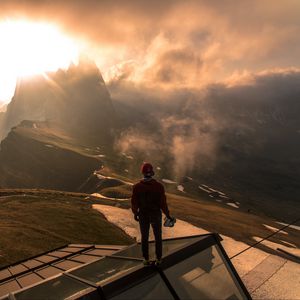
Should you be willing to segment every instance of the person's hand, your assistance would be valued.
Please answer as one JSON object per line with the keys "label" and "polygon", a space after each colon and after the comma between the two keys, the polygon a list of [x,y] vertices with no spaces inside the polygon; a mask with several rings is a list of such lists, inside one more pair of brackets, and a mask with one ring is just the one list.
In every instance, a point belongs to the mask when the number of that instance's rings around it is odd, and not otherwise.
{"label": "person's hand", "polygon": [[163,225],[166,227],[173,227],[176,222],[176,218],[172,217],[168,214],[167,216],[166,214],[165,220]]}
{"label": "person's hand", "polygon": [[139,215],[138,214],[134,214],[134,220],[138,222],[139,220]]}

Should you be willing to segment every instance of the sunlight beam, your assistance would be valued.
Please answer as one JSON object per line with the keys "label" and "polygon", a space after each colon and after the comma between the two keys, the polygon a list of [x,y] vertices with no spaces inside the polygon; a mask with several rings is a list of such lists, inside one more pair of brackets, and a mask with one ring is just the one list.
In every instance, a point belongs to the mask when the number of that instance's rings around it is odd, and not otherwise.
{"label": "sunlight beam", "polygon": [[79,53],[78,45],[70,38],[66,36],[60,31],[58,27],[52,24],[31,22],[26,20],[7,20],[0,22],[0,101],[9,100],[8,97],[12,95],[16,80],[19,77],[36,75],[41,73],[55,71],[60,68],[66,69],[72,61],[77,64]]}

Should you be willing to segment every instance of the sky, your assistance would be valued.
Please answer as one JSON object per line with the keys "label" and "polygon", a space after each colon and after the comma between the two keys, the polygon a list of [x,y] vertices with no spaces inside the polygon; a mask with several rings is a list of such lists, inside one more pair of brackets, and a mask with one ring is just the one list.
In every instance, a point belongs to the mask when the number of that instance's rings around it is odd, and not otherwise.
{"label": "sky", "polygon": [[[68,0],[64,1],[52,0],[28,0],[24,1],[2,0],[0,4],[0,21],[27,20],[33,22],[57,25],[60,31],[78,45],[78,49],[96,61],[106,81],[119,81],[133,83],[155,88],[171,89],[181,87],[189,89],[200,88],[209,84],[224,82],[231,85],[248,80],[252,74],[274,71],[285,72],[289,69],[300,69],[300,1],[296,0],[275,1],[271,0],[212,0],[208,1],[200,0],[170,0],[158,1],[138,0],[134,1],[114,0]],[[0,82],[0,90],[13,84],[6,79]],[[3,56],[0,61],[7,61]],[[60,47],[59,43],[55,49]],[[19,51],[23,48],[21,44]]]}

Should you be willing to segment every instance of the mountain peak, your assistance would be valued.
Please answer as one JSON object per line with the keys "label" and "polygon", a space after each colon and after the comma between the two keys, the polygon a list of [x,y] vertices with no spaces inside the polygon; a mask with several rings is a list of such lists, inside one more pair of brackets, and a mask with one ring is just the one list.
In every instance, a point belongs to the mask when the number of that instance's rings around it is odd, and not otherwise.
{"label": "mountain peak", "polygon": [[100,83],[101,85],[105,85],[105,83],[101,73],[98,67],[94,61],[85,56],[80,56],[78,64],[71,63],[68,68],[65,72],[65,76],[70,79],[73,80],[81,80],[79,81],[85,80],[85,81],[89,80],[93,82],[94,83]]}
{"label": "mountain peak", "polygon": [[104,131],[109,132],[108,128],[114,126],[114,117],[115,113],[110,96],[100,72],[94,61],[82,57],[78,65],[73,64],[66,70],[61,69],[56,72],[19,79],[17,84],[15,93],[9,105],[0,125],[0,134],[2,139],[7,134],[11,127],[18,125],[23,120],[51,120],[60,123],[64,128],[69,127],[69,129],[75,132],[80,131],[85,131],[93,133]]}

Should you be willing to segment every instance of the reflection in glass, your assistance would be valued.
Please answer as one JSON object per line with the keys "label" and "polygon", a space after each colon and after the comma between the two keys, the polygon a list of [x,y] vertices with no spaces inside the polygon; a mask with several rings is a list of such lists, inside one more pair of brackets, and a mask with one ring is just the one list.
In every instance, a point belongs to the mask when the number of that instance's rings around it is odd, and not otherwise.
{"label": "reflection in glass", "polygon": [[22,299],[26,300],[31,299],[29,300],[40,299],[64,299],[71,296],[76,293],[85,290],[92,288],[86,284],[63,275],[53,279],[40,284],[20,292],[14,295],[17,300],[22,300]]}
{"label": "reflection in glass", "polygon": [[172,295],[166,286],[161,278],[157,273],[156,275],[152,277],[133,287],[113,297],[107,297],[108,299],[117,300],[128,299],[135,300],[143,299],[147,300],[154,299],[162,299],[160,300],[167,299],[174,299]]}
{"label": "reflection in glass", "polygon": [[127,259],[120,259],[111,257],[107,257],[90,264],[83,267],[70,272],[72,274],[98,284],[102,283],[105,281],[110,280],[116,276],[122,274],[127,271],[141,264],[141,262]]}
{"label": "reflection in glass", "polygon": [[213,246],[203,251],[192,256],[171,267],[164,271],[171,284],[181,299],[247,299],[245,297],[237,286],[225,265],[217,250],[216,246]]}

